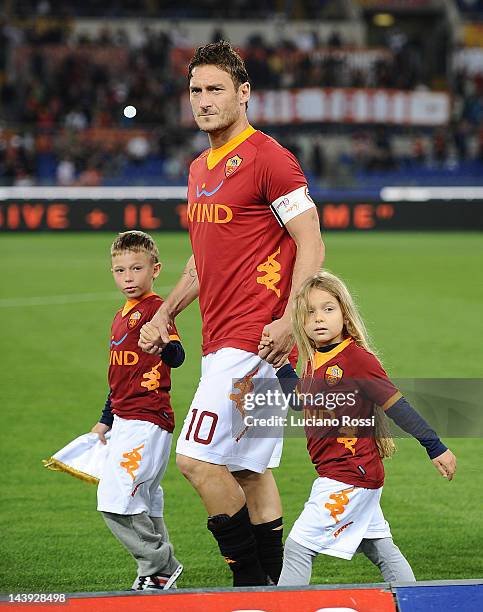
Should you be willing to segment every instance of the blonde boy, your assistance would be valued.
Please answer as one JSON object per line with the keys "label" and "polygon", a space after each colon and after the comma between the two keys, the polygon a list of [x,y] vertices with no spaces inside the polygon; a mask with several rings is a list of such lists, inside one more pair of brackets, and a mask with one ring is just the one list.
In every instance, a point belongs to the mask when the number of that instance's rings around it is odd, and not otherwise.
{"label": "blonde boy", "polygon": [[92,429],[105,444],[105,432],[111,430],[107,462],[101,475],[98,491],[98,508],[115,537],[125,546],[137,562],[138,574],[131,589],[138,590],[170,588],[184,568],[175,557],[163,518],[163,491],[160,484],[168,462],[174,426],[174,416],[170,401],[170,367],[180,367],[184,360],[184,351],[174,325],[170,331],[170,342],[156,355],[145,354],[138,346],[139,332],[144,322],[149,321],[164,301],[152,291],[154,282],[161,270],[158,250],[151,236],[140,231],[120,233],[111,247],[112,271],[115,283],[128,301],[116,314],[111,327],[108,377],[110,390],[101,418]]}

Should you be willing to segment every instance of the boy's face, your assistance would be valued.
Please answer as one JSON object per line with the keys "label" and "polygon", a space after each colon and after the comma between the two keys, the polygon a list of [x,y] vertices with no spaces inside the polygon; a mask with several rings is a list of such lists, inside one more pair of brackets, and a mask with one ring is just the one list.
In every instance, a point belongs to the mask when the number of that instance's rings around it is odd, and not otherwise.
{"label": "boy's face", "polygon": [[129,299],[137,299],[152,290],[152,285],[155,278],[159,275],[161,267],[160,263],[153,264],[150,255],[144,251],[137,252],[129,251],[125,251],[112,257],[112,266],[111,270],[116,284],[122,293]]}

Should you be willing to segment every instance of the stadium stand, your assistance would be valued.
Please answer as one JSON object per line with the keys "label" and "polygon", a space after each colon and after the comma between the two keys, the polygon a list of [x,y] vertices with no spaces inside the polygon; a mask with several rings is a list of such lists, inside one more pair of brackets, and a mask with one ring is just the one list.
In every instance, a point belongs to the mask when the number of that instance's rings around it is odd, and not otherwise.
{"label": "stadium stand", "polygon": [[[353,96],[363,96],[362,104],[379,104],[371,101],[374,90],[388,91],[384,104],[395,106],[400,91],[411,101],[422,95],[448,92],[450,102],[443,121],[433,125],[427,113],[423,120],[377,118],[377,111],[363,120],[351,116],[280,119],[276,113],[256,124],[279,139],[301,159],[313,189],[378,189],[387,185],[483,185],[483,35],[481,2],[451,2],[456,18],[450,24],[444,52],[449,61],[436,63],[424,38],[424,18],[419,30],[407,16],[394,13],[396,20],[392,27],[376,27],[374,12],[364,10],[364,2],[313,2],[309,0],[289,2],[240,0],[235,3],[212,1],[175,3],[152,0],[125,2],[106,0],[100,15],[99,3],[86,0],[65,2],[25,0],[8,4],[0,24],[0,185],[184,185],[190,160],[206,146],[206,141],[182,115],[186,110],[186,63],[196,45],[223,37],[239,43],[256,93],[310,91],[334,92],[334,106],[352,104]],[[277,16],[275,30],[254,21],[260,14]],[[124,106],[134,105],[138,111],[134,120],[123,117]],[[125,19],[133,15],[154,18],[148,22]],[[253,113],[261,112],[259,98],[254,98]],[[240,19],[247,20],[240,31]]]}

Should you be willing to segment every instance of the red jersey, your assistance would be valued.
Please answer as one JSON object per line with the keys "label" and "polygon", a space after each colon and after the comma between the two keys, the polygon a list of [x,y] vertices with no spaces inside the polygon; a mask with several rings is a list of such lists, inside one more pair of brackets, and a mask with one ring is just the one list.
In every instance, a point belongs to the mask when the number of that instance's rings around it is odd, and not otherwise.
{"label": "red jersey", "polygon": [[205,151],[191,164],[188,185],[188,220],[190,236],[199,282],[199,300],[202,319],[203,355],[225,347],[237,348],[256,353],[263,327],[283,315],[289,296],[296,251],[295,243],[270,207],[275,200],[307,184],[306,179],[295,157],[274,140],[251,126],[219,149]]}
{"label": "red jersey", "polygon": [[[140,329],[145,322],[150,321],[163,302],[158,295],[151,293],[138,300],[130,300],[116,314],[112,323],[108,375],[112,413],[126,419],[137,419],[151,422],[170,432],[174,430],[174,414],[171,407],[169,391],[171,387],[170,368],[163,363],[158,355],[151,355],[143,352],[138,346]],[[170,336],[170,340],[180,340],[174,328]]]}
{"label": "red jersey", "polygon": [[[375,404],[381,407],[392,398],[396,401],[400,395],[375,356],[348,338],[328,352],[317,352],[315,356],[315,369],[313,379],[306,377],[301,385],[303,392],[321,393],[328,399],[335,400],[337,405],[333,410],[327,411],[328,402],[323,410],[306,410],[305,417],[310,416],[315,412],[319,418],[337,418],[340,424],[335,427],[306,427],[308,451],[319,475],[343,482],[347,484],[371,489],[382,487],[384,480],[384,467],[377,448],[373,427],[353,427],[342,424],[342,416],[372,421]],[[341,394],[338,400],[335,394]]]}

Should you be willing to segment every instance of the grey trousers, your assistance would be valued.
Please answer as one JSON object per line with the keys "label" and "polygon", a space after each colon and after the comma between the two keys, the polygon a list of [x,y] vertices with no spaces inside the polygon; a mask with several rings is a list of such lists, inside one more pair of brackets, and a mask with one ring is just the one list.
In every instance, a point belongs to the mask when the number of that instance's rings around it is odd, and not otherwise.
{"label": "grey trousers", "polygon": [[139,576],[148,576],[158,574],[172,574],[180,564],[174,555],[173,547],[169,540],[169,536],[163,518],[157,517],[151,517],[145,512],[133,515],[121,515],[108,512],[102,512],[105,522],[113,534],[133,556],[137,563]]}
{"label": "grey trousers", "polygon": [[[384,582],[412,582],[416,580],[409,564],[391,538],[381,538],[377,539],[363,539],[356,552],[362,552],[380,569]],[[303,546],[288,537],[285,544],[283,566],[278,585],[283,586],[309,585],[311,576],[313,562],[318,553]]]}

